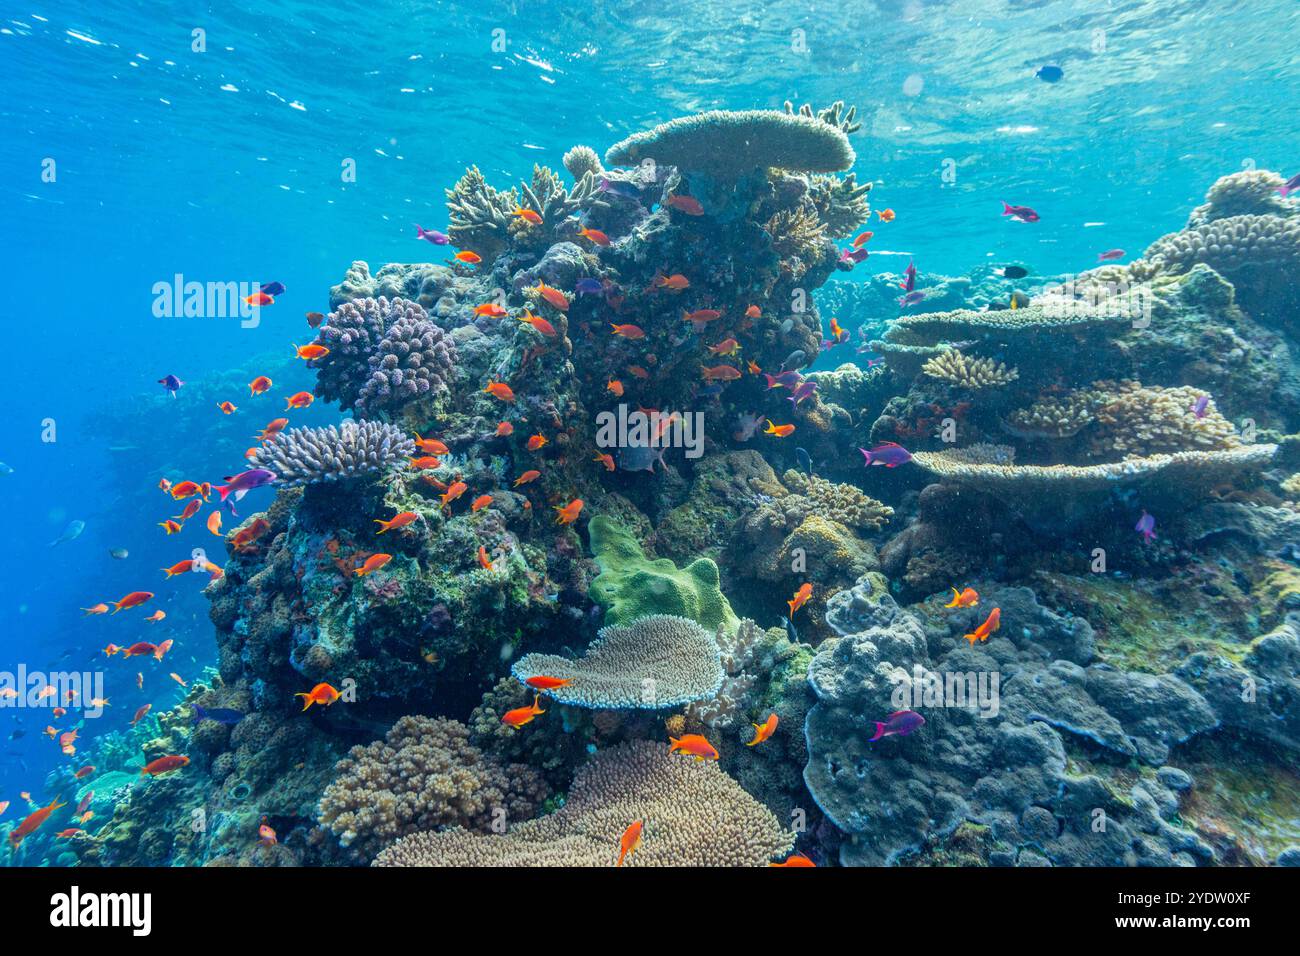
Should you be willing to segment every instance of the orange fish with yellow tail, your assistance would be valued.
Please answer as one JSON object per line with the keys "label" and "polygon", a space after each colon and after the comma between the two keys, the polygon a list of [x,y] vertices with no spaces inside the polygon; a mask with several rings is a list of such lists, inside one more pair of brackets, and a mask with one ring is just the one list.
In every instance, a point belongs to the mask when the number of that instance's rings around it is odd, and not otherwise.
{"label": "orange fish with yellow tail", "polygon": [[754,739],[747,743],[746,746],[753,747],[769,739],[775,731],[779,722],[777,715],[772,712],[762,724],[752,724],[755,731]]}
{"label": "orange fish with yellow tail", "polygon": [[943,606],[946,608],[966,608],[978,605],[979,595],[974,589],[968,587],[959,592],[955,587],[951,588],[953,593],[953,597],[951,601]]}
{"label": "orange fish with yellow tail", "polygon": [[978,641],[986,642],[989,636],[1000,628],[1000,608],[994,607],[983,623],[979,625],[973,633],[969,633],[963,636],[973,645]]}
{"label": "orange fish with yellow tail", "polygon": [[534,703],[531,705],[513,709],[505,713],[502,718],[502,722],[511,727],[516,729],[534,720],[537,716],[546,712],[539,707],[539,695],[535,694]]}

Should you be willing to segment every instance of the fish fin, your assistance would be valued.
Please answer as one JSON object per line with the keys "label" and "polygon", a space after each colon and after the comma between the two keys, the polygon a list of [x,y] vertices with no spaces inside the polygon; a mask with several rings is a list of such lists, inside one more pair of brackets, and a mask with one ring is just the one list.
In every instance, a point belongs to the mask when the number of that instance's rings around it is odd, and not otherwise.
{"label": "fish fin", "polygon": [[876,731],[873,737],[869,738],[868,742],[873,742],[879,740],[883,736],[884,726],[885,726],[883,722],[876,722]]}

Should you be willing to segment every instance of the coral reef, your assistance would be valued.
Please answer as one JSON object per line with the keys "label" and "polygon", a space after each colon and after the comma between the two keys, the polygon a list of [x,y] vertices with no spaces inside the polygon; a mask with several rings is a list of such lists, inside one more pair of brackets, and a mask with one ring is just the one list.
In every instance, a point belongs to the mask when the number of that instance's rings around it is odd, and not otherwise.
{"label": "coral reef", "polygon": [[282,433],[273,440],[260,446],[251,460],[254,466],[272,471],[280,483],[289,486],[302,485],[354,477],[396,466],[416,452],[413,440],[399,429],[386,423],[364,421],[320,428],[295,428]]}
{"label": "coral reef", "polygon": [[515,825],[504,835],[483,835],[460,829],[439,833],[423,833],[405,838],[378,856],[376,866],[612,866],[618,860],[620,839],[631,820],[642,820],[644,836],[641,848],[624,859],[624,866],[763,866],[791,848],[794,837],[782,830],[776,818],[716,766],[671,754],[662,743],[638,741],[600,752],[579,771],[564,806],[550,815]]}
{"label": "coral reef", "polygon": [[1020,377],[1018,371],[992,359],[968,357],[956,349],[950,349],[928,360],[922,365],[922,372],[929,377],[942,380],[962,389],[981,389],[1006,385]]}

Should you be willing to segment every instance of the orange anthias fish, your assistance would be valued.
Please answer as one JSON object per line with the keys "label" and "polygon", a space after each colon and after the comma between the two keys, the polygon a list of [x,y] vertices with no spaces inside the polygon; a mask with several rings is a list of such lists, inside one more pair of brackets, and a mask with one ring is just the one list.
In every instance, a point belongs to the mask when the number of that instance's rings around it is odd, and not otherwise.
{"label": "orange anthias fish", "polygon": [[338,701],[341,697],[340,692],[328,683],[323,682],[317,684],[308,692],[299,692],[293,696],[304,698],[303,712],[314,704],[329,706]]}
{"label": "orange anthias fish", "polygon": [[576,499],[562,507],[556,506],[555,509],[558,513],[556,524],[565,525],[574,523],[577,519],[585,503],[580,499]]}
{"label": "orange anthias fish", "polygon": [[500,421],[497,426],[495,432],[496,437],[507,437],[513,433],[514,427],[509,421]]}
{"label": "orange anthias fish", "polygon": [[121,600],[113,602],[115,608],[113,612],[115,614],[119,611],[129,609],[140,606],[154,597],[153,592],[141,591],[133,591],[124,596]]}
{"label": "orange anthias fish", "polygon": [[192,559],[188,559],[177,563],[170,567],[162,569],[168,578],[180,574],[192,572],[194,563]]}
{"label": "orange anthias fish", "polygon": [[415,434],[417,447],[428,454],[437,455],[446,455],[450,453],[450,449],[442,441],[432,438],[422,438],[417,431]]}
{"label": "orange anthias fish", "polygon": [[697,199],[688,195],[674,194],[669,196],[664,200],[664,204],[690,215],[695,216],[703,215],[704,211],[702,206]]}
{"label": "orange anthias fish", "polygon": [[409,525],[418,519],[418,515],[415,512],[405,511],[397,514],[394,518],[386,521],[382,519],[372,519],[382,527],[375,534],[382,534],[391,530],[400,529]]}
{"label": "orange anthias fish", "polygon": [[539,695],[535,695],[534,704],[513,709],[505,713],[502,718],[504,724],[516,729],[532,721],[537,716],[546,712],[539,707]]}
{"label": "orange anthias fish", "polygon": [[173,516],[172,520],[177,521],[182,523],[197,513],[202,506],[202,500],[196,497],[188,503],[179,516]]}
{"label": "orange anthias fish", "polygon": [[123,657],[127,659],[138,656],[150,656],[156,653],[158,646],[150,642],[137,642],[121,650]]}
{"label": "orange anthias fish", "polygon": [[311,392],[305,391],[301,391],[287,398],[286,411],[292,409],[304,409],[310,406],[314,400],[314,396]]}
{"label": "orange anthias fish", "polygon": [[25,837],[31,834],[47,821],[54,811],[66,805],[56,799],[50,805],[36,810],[31,813],[14,829],[9,834],[9,841],[12,848],[16,849]]}
{"label": "orange anthias fish", "polygon": [[601,463],[607,471],[612,472],[616,470],[616,464],[611,454],[607,453],[599,453],[594,456],[593,461]]}
{"label": "orange anthias fish", "polygon": [[775,425],[770,419],[767,419],[767,425],[763,433],[774,436],[779,438],[788,436],[793,433],[796,427],[794,424]]}
{"label": "orange anthias fish", "polygon": [[174,499],[179,501],[198,493],[200,487],[197,483],[187,480],[175,484],[170,487],[169,492]]}
{"label": "orange anthias fish", "polygon": [[723,355],[730,356],[734,355],[740,350],[740,346],[737,340],[733,337],[729,337],[715,345],[708,347],[709,353],[713,355]]}
{"label": "orange anthias fish", "polygon": [[803,583],[797,590],[791,600],[787,602],[789,609],[789,616],[792,621],[793,616],[811,597],[813,588],[811,583]]}
{"label": "orange anthias fish", "polygon": [[631,365],[627,367],[627,371],[636,378],[642,380],[648,380],[650,377],[650,373],[643,367],[639,365]]}
{"label": "orange anthias fish", "polygon": [[454,481],[440,497],[441,503],[441,508],[447,509],[452,502],[460,497],[467,489],[467,484],[462,481]]}
{"label": "orange anthias fish", "polygon": [[157,487],[161,490],[168,492],[172,485],[171,481],[164,477],[160,479]]}
{"label": "orange anthias fish", "polygon": [[693,756],[700,762],[706,759],[719,760],[719,755],[715,748],[700,734],[686,734],[679,738],[669,737],[670,745],[670,753],[678,752]]}
{"label": "orange anthias fish", "polygon": [[171,648],[175,642],[171,639],[167,639],[158,644],[153,656],[156,660],[161,661]]}
{"label": "orange anthias fish", "polygon": [[537,286],[529,290],[537,293],[549,304],[561,312],[567,312],[570,306],[569,300],[561,291],[550,286],[543,282],[539,282]]}
{"label": "orange anthias fish", "polygon": [[87,764],[81,767],[73,775],[75,779],[83,779],[95,771],[95,766]]}
{"label": "orange anthias fish", "polygon": [[542,216],[536,211],[525,207],[518,207],[512,213],[512,215],[520,218],[532,225],[538,225],[542,224],[543,220]]}
{"label": "orange anthias fish", "polygon": [[275,846],[278,841],[276,831],[267,824],[263,823],[259,826],[258,833],[258,845],[264,847]]}
{"label": "orange anthias fish", "polygon": [[540,477],[540,471],[536,470],[529,470],[522,473],[513,483],[514,487],[529,483]]}
{"label": "orange anthias fish", "polygon": [[888,208],[881,211],[877,211],[877,214],[881,222],[892,222],[896,217],[892,208]]}
{"label": "orange anthias fish", "polygon": [[273,420],[255,437],[260,441],[266,441],[277,435],[288,425],[289,418],[278,418]]}
{"label": "orange anthias fish", "polygon": [[170,677],[183,687],[188,687],[188,683],[181,677],[177,673],[173,672],[169,674]]}
{"label": "orange anthias fish", "polygon": [[243,298],[243,302],[250,306],[259,307],[273,304],[275,300],[272,296],[264,292],[259,291]]}
{"label": "orange anthias fish", "polygon": [[153,614],[145,618],[146,622],[156,623],[165,619],[166,615],[164,611],[158,608]]}
{"label": "orange anthias fish", "polygon": [[294,346],[295,353],[296,357],[306,360],[313,360],[323,358],[330,354],[330,350],[326,347],[314,343],[302,346]]}
{"label": "orange anthias fish", "polygon": [[103,650],[103,653],[107,656],[111,657],[115,654],[122,652],[123,648],[110,642]]}
{"label": "orange anthias fish", "polygon": [[830,329],[832,334],[832,338],[838,342],[847,334],[843,328],[839,325],[836,317],[831,317],[830,322]]}
{"label": "orange anthias fish", "polygon": [[134,726],[148,714],[152,708],[152,704],[144,704],[136,711],[134,716],[131,721],[131,725]]}
{"label": "orange anthias fish", "polygon": [[159,526],[164,528],[166,533],[169,535],[179,533],[182,529],[182,525],[173,519],[169,519],[159,523]]}
{"label": "orange anthias fish", "polygon": [[741,375],[740,371],[735,367],[727,365],[721,365],[713,367],[703,367],[701,370],[701,376],[704,381],[727,381],[739,379]]}
{"label": "orange anthias fish", "polygon": [[699,309],[692,312],[683,311],[682,316],[684,321],[700,324],[715,321],[720,318],[722,314],[720,311],[712,309]]}
{"label": "orange anthias fish", "polygon": [[874,233],[870,231],[864,231],[854,238],[852,245],[855,248],[859,248],[871,239],[874,235]]}
{"label": "orange anthias fish", "polygon": [[802,868],[815,867],[816,865],[812,860],[803,854],[795,853],[790,856],[784,861],[780,863],[768,863],[769,867],[788,868]]}
{"label": "orange anthias fish", "polygon": [[620,381],[615,379],[612,379],[607,382],[606,389],[617,397],[622,397],[624,393],[624,387]]}
{"label": "orange anthias fish", "polygon": [[615,867],[621,867],[627,855],[635,852],[641,845],[644,825],[643,821],[637,820],[627,827],[620,840],[620,850]]}
{"label": "orange anthias fish", "polygon": [[545,436],[539,433],[532,436],[527,440],[526,446],[529,451],[536,451],[540,449],[548,443],[548,441]]}
{"label": "orange anthias fish", "polygon": [[572,683],[572,679],[564,679],[550,676],[538,675],[525,680],[526,685],[536,690],[548,691],[563,687]]}
{"label": "orange anthias fish", "polygon": [[217,407],[225,414],[229,415],[237,410],[237,407],[227,400],[219,403]]}
{"label": "orange anthias fish", "polygon": [[417,470],[436,469],[441,467],[442,463],[440,459],[431,455],[427,455],[416,458],[412,458],[408,460],[411,468]]}
{"label": "orange anthias fish", "polygon": [[272,387],[272,381],[269,377],[263,376],[258,376],[249,384],[250,392],[250,396],[254,396],[265,393]]}
{"label": "orange anthias fish", "polygon": [[535,315],[526,309],[524,314],[517,317],[520,321],[529,325],[538,332],[547,337],[555,337],[557,333],[553,325],[546,319]]}
{"label": "orange anthias fish", "polygon": [[759,306],[751,304],[746,309],[744,313],[745,317],[751,319],[757,319],[761,317],[761,310]]}
{"label": "orange anthias fish", "polygon": [[497,303],[484,303],[475,307],[473,311],[473,316],[486,316],[492,318],[504,318],[509,312]]}
{"label": "orange anthias fish", "polygon": [[481,257],[472,251],[464,250],[456,253],[454,257],[458,261],[469,264],[476,264],[482,261]]}
{"label": "orange anthias fish", "polygon": [[189,756],[179,755],[165,755],[147,763],[140,771],[141,776],[158,776],[181,769],[190,763]]}
{"label": "orange anthias fish", "polygon": [[108,605],[101,602],[90,607],[80,609],[84,612],[83,616],[89,616],[103,614],[108,612]]}
{"label": "orange anthias fish", "polygon": [[614,334],[632,340],[637,340],[645,337],[645,332],[639,326],[632,324],[611,324],[611,328]]}
{"label": "orange anthias fish", "polygon": [[610,241],[607,235],[602,231],[583,227],[579,229],[578,234],[599,246],[605,247],[610,245]]}
{"label": "orange anthias fish", "polygon": [[492,562],[487,553],[485,546],[480,545],[477,554],[477,559],[481,568],[491,571],[495,570]]}
{"label": "orange anthias fish", "polygon": [[471,504],[471,512],[476,512],[486,507],[491,504],[493,500],[493,495],[485,494],[475,498]]}
{"label": "orange anthias fish", "polygon": [[368,557],[360,568],[354,569],[354,573],[358,576],[366,576],[380,569],[392,560],[392,554],[381,553],[377,553]]}
{"label": "orange anthias fish", "polygon": [[769,739],[775,731],[778,725],[778,716],[772,712],[762,724],[752,724],[755,731],[754,739],[747,743],[746,746],[753,747]]}
{"label": "orange anthias fish", "polygon": [[504,383],[500,382],[490,381],[484,391],[503,401],[512,402],[515,400],[515,396],[511,388]]}
{"label": "orange anthias fish", "polygon": [[972,646],[978,641],[986,642],[989,635],[996,631],[1000,628],[1000,608],[994,607],[985,621],[977,627],[974,632],[964,635]]}
{"label": "orange anthias fish", "polygon": [[252,523],[240,530],[230,539],[232,547],[239,552],[251,547],[270,527],[269,522],[261,518],[256,518]]}
{"label": "orange anthias fish", "polygon": [[213,535],[222,536],[221,524],[222,516],[220,511],[213,511],[210,515],[206,523],[207,528]]}
{"label": "orange anthias fish", "polygon": [[952,601],[944,605],[945,608],[966,608],[978,605],[979,595],[974,589],[968,587],[959,592],[955,587],[951,589],[953,593]]}
{"label": "orange anthias fish", "polygon": [[678,273],[670,275],[665,275],[661,273],[657,273],[652,283],[653,287],[661,289],[667,289],[673,291],[682,291],[690,286],[689,279],[682,274]]}

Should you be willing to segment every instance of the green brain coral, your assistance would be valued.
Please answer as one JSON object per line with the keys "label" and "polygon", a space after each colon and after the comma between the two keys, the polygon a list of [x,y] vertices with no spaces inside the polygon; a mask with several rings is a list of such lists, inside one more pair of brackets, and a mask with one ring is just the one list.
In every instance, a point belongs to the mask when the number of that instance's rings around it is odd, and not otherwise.
{"label": "green brain coral", "polygon": [[680,569],[668,559],[649,559],[636,539],[626,528],[607,516],[597,515],[588,524],[591,550],[601,572],[592,582],[589,593],[593,600],[606,608],[605,625],[624,625],[648,614],[670,614],[693,619],[711,632],[721,626],[733,633],[740,623],[721,589],[718,567],[711,559],[700,558]]}

